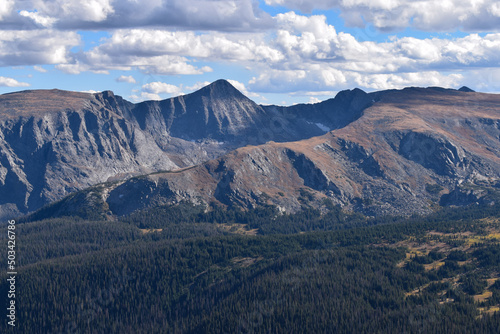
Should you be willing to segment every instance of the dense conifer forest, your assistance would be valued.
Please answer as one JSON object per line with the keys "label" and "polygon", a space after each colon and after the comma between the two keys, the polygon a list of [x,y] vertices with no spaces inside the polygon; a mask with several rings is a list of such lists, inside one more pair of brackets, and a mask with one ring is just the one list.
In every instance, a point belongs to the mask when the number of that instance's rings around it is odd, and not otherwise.
{"label": "dense conifer forest", "polygon": [[[17,325],[13,330],[4,319],[1,323],[1,333],[369,333],[500,333],[500,206],[474,206],[463,208],[444,208],[429,216],[367,218],[359,214],[347,213],[326,202],[324,211],[308,208],[296,214],[283,214],[273,207],[264,207],[244,212],[236,209],[202,208],[187,204],[171,207],[156,207],[112,221],[91,221],[74,217],[18,222],[16,227],[18,244],[17,307]],[[0,295],[6,295],[9,286],[2,272]],[[6,235],[6,227],[2,227],[0,233]]]}

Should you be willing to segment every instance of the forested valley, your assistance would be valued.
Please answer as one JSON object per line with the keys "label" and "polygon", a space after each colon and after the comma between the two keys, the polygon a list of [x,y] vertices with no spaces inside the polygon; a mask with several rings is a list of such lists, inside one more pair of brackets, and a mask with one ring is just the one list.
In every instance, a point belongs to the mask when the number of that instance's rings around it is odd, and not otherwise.
{"label": "forested valley", "polygon": [[[246,211],[216,208],[208,210],[185,203],[175,206],[156,207],[110,221],[92,221],[71,217],[34,221],[19,219],[16,226],[18,263],[16,304],[18,308],[17,326],[13,329],[2,320],[1,333],[369,333],[499,333],[500,327],[500,205],[443,208],[428,216],[370,218],[359,214],[347,213],[325,200],[325,211],[305,207],[297,214],[284,214],[272,206]],[[6,296],[9,286],[2,272],[0,294]],[[5,225],[0,234],[7,235]]]}

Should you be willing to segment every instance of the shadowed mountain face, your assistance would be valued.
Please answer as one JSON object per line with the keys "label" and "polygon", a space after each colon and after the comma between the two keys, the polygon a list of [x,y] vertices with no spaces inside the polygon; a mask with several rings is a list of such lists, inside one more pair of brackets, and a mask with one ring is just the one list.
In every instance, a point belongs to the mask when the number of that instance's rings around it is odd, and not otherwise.
{"label": "shadowed mountain face", "polygon": [[369,95],[359,90],[341,92],[336,98],[314,105],[297,106],[288,108],[258,105],[243,95],[225,80],[220,80],[194,93],[161,101],[151,101],[133,104],[108,91],[95,94],[78,93],[55,90],[24,91],[0,96],[0,217],[7,217],[36,210],[44,205],[60,199],[68,194],[105,181],[125,179],[132,176],[193,166],[218,158],[231,151],[240,147],[263,144],[269,141],[284,142],[301,140],[324,134],[329,130],[339,128],[360,117],[363,111],[372,101]]}
{"label": "shadowed mountain face", "polygon": [[[334,99],[313,105],[300,105],[287,108],[271,106],[262,107],[253,104],[239,94],[238,97],[247,103],[240,116],[227,115],[229,125],[235,119],[252,116],[253,124],[246,119],[237,132],[229,127],[214,126],[209,135],[221,141],[237,138],[235,142],[247,136],[247,143],[259,142],[255,136],[238,134],[266,131],[282,142],[271,141],[264,144],[241,146],[214,159],[186,168],[168,172],[161,172],[97,186],[64,200],[45,212],[60,215],[71,213],[71,208],[80,207],[105,208],[101,215],[124,215],[134,211],[158,205],[175,204],[185,200],[202,205],[213,204],[249,208],[267,204],[275,205],[286,211],[296,211],[305,206],[322,207],[326,198],[339,205],[370,215],[429,213],[434,205],[460,205],[478,202],[488,203],[498,200],[500,172],[500,95],[437,88],[409,88],[367,94],[358,90],[342,92]],[[329,127],[332,131],[315,136],[314,129]],[[271,124],[276,118],[288,125],[279,127]],[[174,103],[179,98],[168,100]]]}

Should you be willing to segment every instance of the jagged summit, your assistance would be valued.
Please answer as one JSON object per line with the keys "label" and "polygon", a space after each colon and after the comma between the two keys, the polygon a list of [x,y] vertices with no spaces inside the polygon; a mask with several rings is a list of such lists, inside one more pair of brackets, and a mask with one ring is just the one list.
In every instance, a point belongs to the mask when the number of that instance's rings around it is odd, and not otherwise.
{"label": "jagged summit", "polygon": [[198,140],[211,139],[225,142],[234,140],[235,137],[241,137],[247,135],[254,131],[256,126],[263,126],[263,120],[265,113],[261,106],[245,96],[226,80],[218,80],[192,93],[160,101],[147,101],[136,105],[132,112],[139,121],[141,128],[164,127],[162,131],[168,133],[172,136],[186,140]]}
{"label": "jagged summit", "polygon": [[219,79],[193,93],[198,93],[203,94],[208,92],[211,94],[215,94],[221,96],[227,96],[246,97],[228,81],[224,79]]}
{"label": "jagged summit", "polygon": [[238,99],[251,100],[233,86],[229,81],[223,79],[219,79],[204,87],[190,94],[188,94],[189,96],[193,95],[195,96],[200,95],[208,97],[212,99]]}
{"label": "jagged summit", "polygon": [[475,92],[475,91],[466,86],[462,86],[462,87],[458,89],[458,91],[465,92]]}

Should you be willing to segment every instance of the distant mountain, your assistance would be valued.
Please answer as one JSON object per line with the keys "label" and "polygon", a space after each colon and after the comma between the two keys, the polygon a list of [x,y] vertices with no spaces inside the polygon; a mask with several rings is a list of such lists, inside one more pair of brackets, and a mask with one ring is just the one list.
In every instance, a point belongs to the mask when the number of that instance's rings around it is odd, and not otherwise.
{"label": "distant mountain", "polygon": [[36,90],[0,95],[0,217],[8,217],[32,211],[74,192],[102,182],[128,178],[132,176],[193,166],[212,160],[240,147],[263,144],[269,141],[284,142],[301,140],[324,134],[331,129],[339,128],[360,117],[364,108],[372,103],[370,96],[359,90],[343,91],[333,99],[314,105],[306,105],[290,107],[260,106],[246,97],[225,80],[219,80],[193,93],[161,101],[151,101],[135,104],[129,102],[109,91],[93,94],[51,90]]}
{"label": "distant mountain", "polygon": [[458,89],[459,91],[466,92],[475,92],[475,91],[466,86],[462,86],[462,87]]}
{"label": "distant mountain", "polygon": [[[312,105],[301,105],[287,108],[279,107],[262,107],[263,115],[273,112],[277,115],[292,114],[287,120],[334,129],[326,134],[295,141],[269,142],[259,145],[241,147],[219,157],[192,167],[168,172],[160,172],[97,186],[71,196],[39,212],[39,217],[75,213],[74,208],[91,208],[93,213],[100,212],[101,216],[122,215],[157,205],[171,205],[185,201],[203,205],[212,204],[248,208],[270,204],[287,211],[296,211],[309,206],[321,208],[327,200],[346,208],[372,215],[399,214],[423,214],[431,212],[436,205],[462,205],[479,202],[486,204],[500,200],[500,95],[485,94],[432,87],[385,91],[368,94],[358,90],[339,93],[335,99]],[[266,131],[273,131],[270,125]]]}

